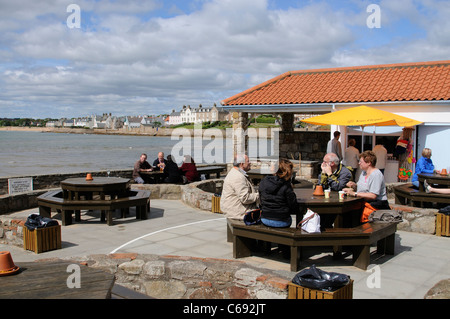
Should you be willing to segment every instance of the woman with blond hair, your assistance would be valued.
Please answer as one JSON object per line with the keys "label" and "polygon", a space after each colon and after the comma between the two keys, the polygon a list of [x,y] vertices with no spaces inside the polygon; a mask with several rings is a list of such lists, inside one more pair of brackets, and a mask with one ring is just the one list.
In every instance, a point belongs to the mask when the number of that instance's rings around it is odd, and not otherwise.
{"label": "woman with blond hair", "polygon": [[278,168],[277,172],[273,175],[265,177],[260,183],[259,187],[261,211],[261,222],[265,225],[271,227],[290,227],[292,222],[291,214],[296,214],[299,210],[297,199],[292,186],[291,181],[293,170],[293,163],[286,159],[279,159]]}
{"label": "woman with blond hair", "polygon": [[434,171],[434,165],[431,159],[432,151],[428,148],[424,148],[422,151],[422,156],[416,163],[415,168],[415,172],[412,179],[412,183],[414,187],[419,188],[418,174],[427,173],[432,174]]}

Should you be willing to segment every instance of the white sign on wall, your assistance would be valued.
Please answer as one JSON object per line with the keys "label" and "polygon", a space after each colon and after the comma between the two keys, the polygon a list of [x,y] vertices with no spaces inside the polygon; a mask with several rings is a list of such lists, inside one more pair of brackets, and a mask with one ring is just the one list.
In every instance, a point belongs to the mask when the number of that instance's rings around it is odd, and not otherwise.
{"label": "white sign on wall", "polygon": [[33,190],[33,180],[30,176],[26,178],[20,178],[8,179],[8,190],[9,194],[14,194],[19,193],[28,192]]}

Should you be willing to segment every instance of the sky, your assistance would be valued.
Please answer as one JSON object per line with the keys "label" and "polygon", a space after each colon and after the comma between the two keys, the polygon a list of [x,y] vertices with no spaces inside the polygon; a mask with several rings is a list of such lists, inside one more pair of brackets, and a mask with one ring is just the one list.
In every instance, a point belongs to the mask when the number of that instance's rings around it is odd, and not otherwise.
{"label": "sky", "polygon": [[82,117],[106,113],[118,116],[170,114],[174,110],[179,111],[184,105],[210,107],[231,96],[288,71],[321,68],[445,60],[450,59],[450,0],[345,0],[341,1],[261,0],[183,0],[173,1],[151,0],[0,0],[0,117],[61,118]]}

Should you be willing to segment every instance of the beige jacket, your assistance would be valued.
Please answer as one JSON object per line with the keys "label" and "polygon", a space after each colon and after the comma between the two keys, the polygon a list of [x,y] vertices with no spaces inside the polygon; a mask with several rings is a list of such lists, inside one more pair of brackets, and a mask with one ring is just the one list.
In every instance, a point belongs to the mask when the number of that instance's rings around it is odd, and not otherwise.
{"label": "beige jacket", "polygon": [[242,220],[245,212],[256,208],[259,203],[259,194],[253,186],[249,178],[242,173],[237,168],[233,167],[227,175],[224,181],[220,204],[221,211],[225,214],[227,218]]}

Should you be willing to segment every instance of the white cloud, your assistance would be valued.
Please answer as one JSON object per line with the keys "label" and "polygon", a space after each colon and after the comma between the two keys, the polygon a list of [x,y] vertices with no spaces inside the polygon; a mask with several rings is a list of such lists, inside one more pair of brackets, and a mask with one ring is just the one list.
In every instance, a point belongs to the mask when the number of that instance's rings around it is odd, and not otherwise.
{"label": "white cloud", "polygon": [[[79,116],[106,112],[118,115],[129,114],[157,114],[180,108],[183,104],[198,105],[210,105],[286,71],[312,68],[447,59],[449,50],[449,5],[447,1],[429,0],[417,1],[403,0],[399,2],[381,1],[382,29],[368,29],[364,22],[368,15],[364,2],[358,1],[352,6],[335,8],[334,3],[323,1],[311,1],[301,7],[295,7],[296,1],[287,9],[275,8],[276,2],[261,0],[232,0],[192,1],[188,4],[168,1],[76,1],[82,10],[81,29],[69,29],[65,24],[68,14],[65,7],[74,1],[21,1],[20,5],[16,2],[0,0],[0,70],[1,76],[0,111],[5,116],[25,116],[44,117]],[[421,36],[407,38],[397,26],[406,20]],[[165,17],[159,15],[164,10]]]}

